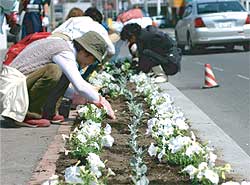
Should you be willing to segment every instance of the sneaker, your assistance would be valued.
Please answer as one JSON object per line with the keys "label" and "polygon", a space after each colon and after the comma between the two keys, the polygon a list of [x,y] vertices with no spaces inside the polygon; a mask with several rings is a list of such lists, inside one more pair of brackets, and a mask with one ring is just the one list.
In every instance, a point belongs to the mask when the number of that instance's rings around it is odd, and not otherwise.
{"label": "sneaker", "polygon": [[155,83],[163,83],[168,81],[168,79],[166,75],[161,75],[163,76],[158,76],[154,79]]}
{"label": "sneaker", "polygon": [[25,121],[24,119],[23,124],[19,124],[22,126],[35,127],[49,127],[50,125],[50,121],[46,119],[37,119],[29,118],[25,118]]}
{"label": "sneaker", "polygon": [[50,118],[50,122],[53,123],[60,123],[64,121],[64,116],[57,114],[53,116],[51,120]]}

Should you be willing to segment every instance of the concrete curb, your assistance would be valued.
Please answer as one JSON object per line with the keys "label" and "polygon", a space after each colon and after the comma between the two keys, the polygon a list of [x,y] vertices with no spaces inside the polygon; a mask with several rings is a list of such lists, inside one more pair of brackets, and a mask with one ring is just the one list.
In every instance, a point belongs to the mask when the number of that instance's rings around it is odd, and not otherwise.
{"label": "concrete curb", "polygon": [[60,152],[64,152],[64,148],[65,142],[62,138],[62,134],[69,135],[71,128],[73,122],[76,117],[75,116],[75,112],[71,111],[70,114],[69,119],[66,120],[68,121],[63,122],[61,126],[59,128],[56,135],[43,156],[41,160],[34,171],[33,172],[32,176],[28,184],[31,185],[41,185],[44,181],[48,180],[51,176],[55,174],[56,166],[56,162],[59,157],[60,153]]}
{"label": "concrete curb", "polygon": [[240,182],[244,180],[250,181],[250,157],[242,150],[238,144],[219,127],[202,111],[190,100],[185,96],[174,86],[170,83],[164,83],[159,86],[164,90],[171,96],[174,98],[174,102],[175,106],[180,107],[183,111],[186,116],[191,122],[191,129],[195,131],[196,135],[203,141],[201,142],[211,141],[210,146],[213,146],[216,150],[216,154],[218,155],[218,159],[225,163],[229,163],[232,167],[232,173],[231,173],[235,180]]}

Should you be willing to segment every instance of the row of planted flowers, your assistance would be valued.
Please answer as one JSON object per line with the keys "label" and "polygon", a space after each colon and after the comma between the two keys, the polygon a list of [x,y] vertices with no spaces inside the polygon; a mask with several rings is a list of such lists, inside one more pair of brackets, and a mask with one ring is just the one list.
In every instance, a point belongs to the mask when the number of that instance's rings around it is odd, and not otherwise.
{"label": "row of planted flowers", "polygon": [[[199,143],[196,138],[194,133],[190,129],[189,124],[183,113],[179,108],[175,107],[173,99],[166,93],[162,92],[158,86],[154,84],[154,79],[150,78],[144,73],[133,75],[130,69],[130,65],[129,61],[125,61],[117,67],[114,65],[107,65],[106,70],[93,76],[90,80],[93,84],[100,87],[103,94],[108,94],[111,98],[116,97],[121,95],[125,96],[129,103],[129,109],[134,115],[131,119],[131,124],[129,125],[130,135],[129,143],[134,154],[131,160],[130,164],[132,168],[131,176],[133,184],[144,185],[150,184],[146,176],[147,168],[143,161],[144,150],[136,143],[137,135],[137,128],[140,124],[140,120],[143,113],[142,106],[135,104],[135,96],[142,95],[145,97],[145,101],[150,108],[151,119],[147,122],[148,128],[145,134],[151,135],[156,142],[151,144],[148,150],[149,155],[153,157],[156,156],[159,161],[166,161],[169,163],[182,166],[182,174],[188,174],[193,184],[212,184],[235,185],[240,183],[230,181],[226,182],[225,173],[230,173],[230,165],[220,166],[216,166],[216,154],[214,154],[213,149],[204,144]],[[99,155],[104,147],[112,147],[114,140],[111,135],[111,127],[107,124],[105,128],[101,128],[101,122],[106,114],[104,110],[100,110],[91,105],[80,107],[78,111],[80,116],[86,121],[82,121],[79,127],[72,132],[69,137],[63,136],[68,139],[70,148],[64,152],[84,161],[84,165],[79,165],[80,162],[74,166],[70,167],[65,170],[65,181],[69,183],[94,184],[107,184],[107,178],[111,175],[115,175],[111,169],[105,167],[105,162],[101,161]],[[138,94],[133,95],[126,87],[128,82],[136,83],[136,91]],[[249,182],[242,182],[241,185],[249,184]]]}
{"label": "row of planted flowers", "polygon": [[[152,113],[152,118],[148,122],[148,128],[146,134],[150,134],[155,139],[155,143],[152,142],[148,150],[150,156],[157,156],[159,161],[165,160],[172,164],[179,165],[183,168],[182,172],[188,174],[193,184],[210,184],[235,185],[241,183],[230,181],[226,182],[226,178],[225,173],[230,173],[231,168],[229,163],[223,166],[216,166],[217,155],[213,152],[213,148],[198,142],[194,133],[190,130],[188,122],[183,113],[180,109],[174,106],[174,101],[167,93],[163,93],[154,83],[150,78],[143,73],[131,77],[130,81],[136,83],[136,91],[144,95],[145,96],[145,100],[148,104]],[[250,184],[250,182],[243,181],[240,185],[245,185]]]}

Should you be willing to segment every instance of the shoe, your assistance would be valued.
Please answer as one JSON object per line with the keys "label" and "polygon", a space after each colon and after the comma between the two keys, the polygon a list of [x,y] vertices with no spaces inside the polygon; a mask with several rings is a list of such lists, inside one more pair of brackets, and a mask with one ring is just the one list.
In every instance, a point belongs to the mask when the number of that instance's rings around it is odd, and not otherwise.
{"label": "shoe", "polygon": [[42,118],[45,119],[47,119],[52,123],[56,124],[57,123],[63,122],[64,120],[64,116],[58,114],[52,115],[54,116],[49,116],[49,114],[45,112],[42,114]]}
{"label": "shoe", "polygon": [[53,123],[60,123],[64,121],[64,116],[57,114],[53,116],[51,120],[50,118],[50,122]]}
{"label": "shoe", "polygon": [[36,127],[49,127],[50,125],[50,121],[46,119],[37,119],[29,118],[25,118],[25,119],[22,124],[20,124],[21,126]]}
{"label": "shoe", "polygon": [[155,77],[154,81],[156,82],[154,83],[163,83],[168,81],[168,80],[167,76],[163,75]]}

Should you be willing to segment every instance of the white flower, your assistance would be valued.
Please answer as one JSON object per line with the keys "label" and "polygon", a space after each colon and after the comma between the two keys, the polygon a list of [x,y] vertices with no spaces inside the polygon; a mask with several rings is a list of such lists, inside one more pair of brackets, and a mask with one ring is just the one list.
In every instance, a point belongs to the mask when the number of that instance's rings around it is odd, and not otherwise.
{"label": "white flower", "polygon": [[162,127],[160,127],[158,131],[159,135],[160,135],[164,136],[168,138],[170,136],[174,133],[174,129],[171,124],[167,125],[162,125]]}
{"label": "white flower", "polygon": [[87,141],[86,137],[84,137],[86,136],[81,133],[77,133],[79,134],[75,137],[82,143],[86,143]]}
{"label": "white flower", "polygon": [[153,128],[158,120],[157,118],[151,118],[153,119],[149,119],[147,122],[148,127],[146,131],[146,134],[151,134],[153,130]]}
{"label": "white flower", "polygon": [[206,169],[204,173],[205,178],[206,178],[212,182],[214,184],[218,184],[219,181],[219,177],[217,173],[209,169]]}
{"label": "white flower", "polygon": [[151,157],[154,156],[158,155],[157,154],[158,147],[155,147],[153,143],[152,142],[149,148],[148,147],[148,152]]}
{"label": "white flower", "polygon": [[69,152],[72,152],[69,150],[64,149],[65,156],[67,156]]}
{"label": "white flower", "polygon": [[64,141],[67,139],[69,139],[69,136],[64,134],[62,134],[62,137]]}
{"label": "white flower", "polygon": [[175,153],[179,151],[185,146],[191,143],[191,141],[190,137],[184,136],[179,136],[181,135],[177,136],[176,138],[171,138],[169,141],[169,148],[173,154],[174,153]]}
{"label": "white flower", "polygon": [[88,163],[92,166],[97,166],[98,167],[105,168],[105,166],[103,162],[101,161],[99,156],[94,153],[89,153],[87,159]]}
{"label": "white flower", "polygon": [[89,110],[90,109],[86,106],[81,107],[78,111],[77,111],[80,117],[83,117],[85,113],[86,114]]}
{"label": "white flower", "polygon": [[198,167],[199,171],[200,171],[204,170],[208,168],[208,166],[206,162],[201,162]]}
{"label": "white flower", "polygon": [[229,182],[222,183],[221,185],[240,185],[240,183],[231,181],[227,181]]}
{"label": "white flower", "polygon": [[93,174],[98,178],[102,176],[102,173],[97,166],[91,166],[91,169],[90,169]]}
{"label": "white flower", "polygon": [[108,170],[108,175],[115,176],[116,175],[109,167]]}
{"label": "white flower", "polygon": [[53,175],[49,178],[50,179],[42,183],[42,185],[55,185],[59,184],[59,179],[58,175]]}
{"label": "white flower", "polygon": [[101,161],[99,156],[94,153],[89,153],[87,159],[87,160],[89,164],[91,169],[90,169],[92,173],[94,173],[97,177],[98,178],[102,176],[102,174],[100,170],[100,168],[105,168],[105,164]]}
{"label": "white flower", "polygon": [[199,144],[196,142],[192,142],[192,143],[186,150],[185,154],[190,157],[196,153],[197,154],[198,154],[202,151],[203,151]]}
{"label": "white flower", "polygon": [[108,123],[104,129],[104,132],[106,135],[111,134],[112,129],[110,125]]}
{"label": "white flower", "polygon": [[112,146],[114,142],[114,138],[110,135],[106,135],[102,137],[102,141],[101,141],[103,146],[108,147],[112,147]]}
{"label": "white flower", "polygon": [[196,141],[196,137],[193,131],[190,131],[191,137],[191,139],[195,142]]}
{"label": "white flower", "polygon": [[73,167],[69,167],[65,169],[65,182],[68,183],[83,183],[83,181],[82,181],[80,177],[79,179],[80,172],[80,168],[76,166],[71,166]]}
{"label": "white flower", "polygon": [[115,90],[113,91],[119,92],[120,90],[120,88],[117,84],[111,83],[108,85],[108,88],[111,90]]}
{"label": "white flower", "polygon": [[98,150],[100,150],[100,147],[98,143],[96,142],[94,142],[89,145],[92,146],[96,148]]}
{"label": "white flower", "polygon": [[186,124],[184,120],[180,118],[178,118],[174,121],[174,125],[176,125],[178,129],[179,128],[181,130],[187,130],[189,128],[188,124]]}
{"label": "white flower", "polygon": [[212,152],[210,151],[208,154],[208,162],[210,166],[214,166],[215,164],[216,158],[217,160],[217,155],[216,155]]}
{"label": "white flower", "polygon": [[189,165],[182,170],[183,171],[184,171],[188,173],[190,177],[190,179],[193,179],[195,174],[198,172],[198,169],[196,168],[192,165]]}
{"label": "white flower", "polygon": [[240,184],[243,185],[250,185],[250,182],[244,181]]}
{"label": "white flower", "polygon": [[159,161],[161,161],[162,158],[165,154],[165,146],[158,155],[159,156],[157,156]]}

